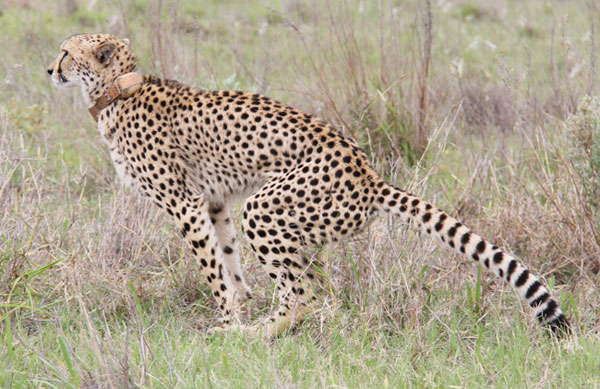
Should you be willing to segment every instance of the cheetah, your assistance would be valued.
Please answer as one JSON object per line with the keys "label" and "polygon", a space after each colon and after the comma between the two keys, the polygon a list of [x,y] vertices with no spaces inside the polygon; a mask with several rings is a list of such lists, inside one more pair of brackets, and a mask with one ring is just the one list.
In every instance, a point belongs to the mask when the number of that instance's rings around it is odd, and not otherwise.
{"label": "cheetah", "polygon": [[314,253],[327,243],[345,239],[363,228],[381,212],[389,213],[433,236],[458,253],[465,255],[511,285],[533,310],[540,322],[558,336],[570,333],[570,326],[558,302],[540,280],[515,257],[477,235],[455,218],[422,199],[384,181],[373,167],[358,143],[318,118],[264,96],[236,91],[208,91],[195,89],[174,81],[136,73],[137,60],[127,40],[108,34],[82,34],[69,37],[60,46],[59,54],[47,70],[53,84],[60,88],[79,86],[102,138],[108,146],[118,177],[127,185],[134,187],[170,215],[189,246],[221,312],[220,327],[240,325],[245,302],[252,296],[240,268],[238,244],[230,208],[236,199],[245,198],[242,226],[250,248],[278,289],[279,307],[259,326],[264,335],[274,336],[302,321],[313,308],[317,297],[314,289]]}

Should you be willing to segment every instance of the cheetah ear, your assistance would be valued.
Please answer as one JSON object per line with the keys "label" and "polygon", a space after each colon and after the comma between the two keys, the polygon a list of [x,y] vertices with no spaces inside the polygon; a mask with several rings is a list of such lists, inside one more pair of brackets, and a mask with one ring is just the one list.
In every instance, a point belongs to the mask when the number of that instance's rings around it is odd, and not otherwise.
{"label": "cheetah ear", "polygon": [[94,54],[96,58],[101,64],[105,65],[109,64],[111,59],[115,53],[116,45],[115,43],[105,43],[98,46],[94,49]]}
{"label": "cheetah ear", "polygon": [[129,46],[130,42],[129,39],[125,38],[120,40],[127,46]]}

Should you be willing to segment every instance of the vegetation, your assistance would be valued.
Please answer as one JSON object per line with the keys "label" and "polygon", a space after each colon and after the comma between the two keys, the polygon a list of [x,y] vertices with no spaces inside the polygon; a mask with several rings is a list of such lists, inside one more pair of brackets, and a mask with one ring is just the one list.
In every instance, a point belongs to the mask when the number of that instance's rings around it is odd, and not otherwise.
{"label": "vegetation", "polygon": [[[600,144],[598,48],[600,6],[588,1],[447,0],[443,1],[267,0],[261,2],[183,1],[5,0],[0,10],[0,239],[0,387],[367,387],[501,386],[506,387],[600,387],[600,208]],[[196,266],[166,216],[117,182],[108,153],[78,92],[53,90],[45,73],[63,39],[77,32],[109,32],[131,40],[143,72],[176,79],[197,87],[241,89],[266,94],[326,119],[360,142],[385,178],[455,214],[483,236],[517,254],[533,270],[544,277],[574,325],[575,337],[560,343],[545,335],[511,289],[469,262],[391,218],[381,218],[352,241],[326,248],[321,310],[294,331],[269,343],[234,333],[210,335],[208,330],[218,317],[207,289],[197,279]],[[242,240],[243,268],[254,291],[253,320],[259,320],[272,309],[273,287]]]}

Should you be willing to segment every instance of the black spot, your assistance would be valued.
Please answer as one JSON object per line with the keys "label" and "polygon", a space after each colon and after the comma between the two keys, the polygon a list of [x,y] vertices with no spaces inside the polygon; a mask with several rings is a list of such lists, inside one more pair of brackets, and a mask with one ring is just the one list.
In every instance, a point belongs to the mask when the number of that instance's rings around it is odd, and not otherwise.
{"label": "black spot", "polygon": [[531,284],[528,289],[525,296],[527,300],[528,299],[531,298],[537,292],[541,286],[541,283],[537,280]]}
{"label": "black spot", "polygon": [[454,237],[456,233],[456,227],[454,226],[452,227],[448,230],[448,234],[450,237]]}
{"label": "black spot", "polygon": [[500,264],[503,260],[503,253],[501,252],[496,252],[493,257],[493,260],[495,264]]}
{"label": "black spot", "polygon": [[534,308],[544,303],[550,296],[548,292],[545,292],[539,296],[535,299],[528,304],[533,308]]}
{"label": "black spot", "polygon": [[517,267],[517,261],[513,259],[509,264],[507,271],[507,283],[508,281],[509,283],[512,276]]}
{"label": "black spot", "polygon": [[547,304],[546,308],[541,312],[538,315],[538,319],[542,322],[543,322],[555,315],[556,311],[558,307],[558,303],[553,299],[550,299]]}
{"label": "black spot", "polygon": [[464,245],[468,244],[468,243],[470,239],[471,234],[470,232],[466,232],[461,238],[461,243]]}
{"label": "black spot", "polygon": [[529,277],[529,270],[527,269],[525,269],[519,276],[515,283],[515,287],[520,287],[524,285],[527,281]]}
{"label": "black spot", "polygon": [[483,240],[482,240],[477,244],[476,248],[479,253],[483,253],[485,250],[486,246],[486,242]]}

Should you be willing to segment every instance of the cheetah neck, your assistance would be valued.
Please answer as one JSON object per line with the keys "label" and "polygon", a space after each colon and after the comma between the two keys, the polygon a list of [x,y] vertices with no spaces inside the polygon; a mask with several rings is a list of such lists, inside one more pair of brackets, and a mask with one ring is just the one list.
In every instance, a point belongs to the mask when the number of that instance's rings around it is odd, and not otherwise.
{"label": "cheetah neck", "polygon": [[83,76],[81,86],[81,90],[84,100],[89,108],[93,107],[99,99],[106,95],[109,90],[113,88],[118,79],[124,75],[136,72],[137,64],[134,56],[128,51],[123,51],[125,47],[119,47],[111,63],[114,64],[95,72],[91,71]]}
{"label": "cheetah neck", "polygon": [[94,106],[98,100],[107,95],[107,94],[114,86],[118,79],[125,75],[135,73],[135,68],[129,72],[125,72],[116,74],[112,74],[108,77],[89,75],[91,76],[84,77],[81,87],[81,92],[88,109]]}
{"label": "cheetah neck", "polygon": [[130,72],[117,77],[109,87],[105,89],[104,93],[96,99],[94,100],[94,104],[90,105],[88,109],[93,118],[97,121],[102,110],[118,99],[122,99],[127,98],[134,94],[141,86],[143,81],[143,77],[137,73],[133,72]]}
{"label": "cheetah neck", "polygon": [[90,108],[93,107],[98,99],[103,95],[104,95],[114,81],[109,83],[102,82],[101,84],[97,85],[91,85],[85,82],[81,86],[81,92],[84,100],[89,109]]}

